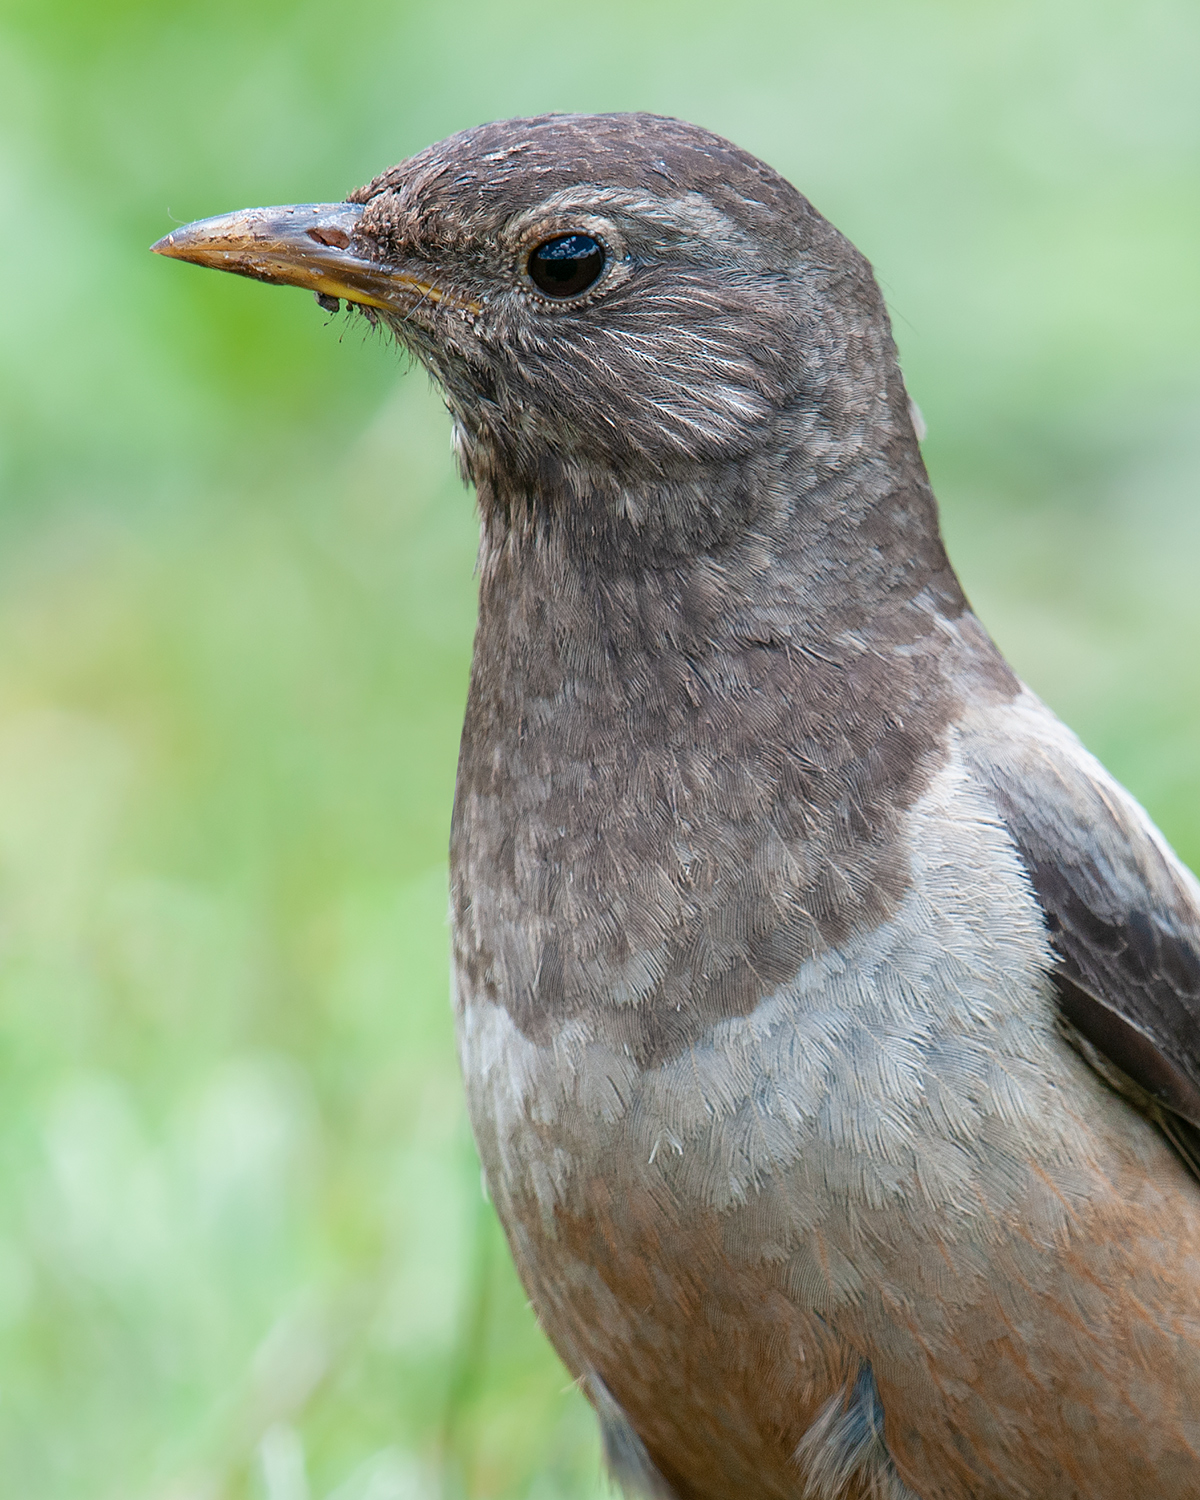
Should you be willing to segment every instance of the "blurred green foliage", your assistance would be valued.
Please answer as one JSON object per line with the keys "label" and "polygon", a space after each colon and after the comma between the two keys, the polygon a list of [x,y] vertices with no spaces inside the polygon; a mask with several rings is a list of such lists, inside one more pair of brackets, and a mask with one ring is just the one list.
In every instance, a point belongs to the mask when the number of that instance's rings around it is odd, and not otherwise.
{"label": "blurred green foliage", "polygon": [[405,1500],[593,1494],[600,1483],[589,1415],[535,1329],[480,1191],[459,1095],[447,998],[444,851],[474,608],[472,503],[453,478],[439,399],[390,347],[301,297],[153,259],[145,247],[174,223],[248,204],[333,198],[431,140],[485,118],[550,109],[650,109],[687,116],[731,136],[789,174],[874,260],[891,301],[951,547],[977,605],[1019,668],[1149,806],[1187,857],[1200,859],[1200,517],[1195,501],[1200,462],[1200,14],[1192,0],[801,0],[612,0],[604,8],[390,0],[5,0],[0,6],[0,489],[0,1489],[31,1500]]}

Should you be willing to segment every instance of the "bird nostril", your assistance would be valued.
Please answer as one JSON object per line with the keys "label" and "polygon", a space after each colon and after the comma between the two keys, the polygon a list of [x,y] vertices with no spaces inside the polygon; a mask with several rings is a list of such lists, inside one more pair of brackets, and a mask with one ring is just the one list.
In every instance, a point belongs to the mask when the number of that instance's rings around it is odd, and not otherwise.
{"label": "bird nostril", "polygon": [[307,231],[308,236],[319,243],[331,247],[344,249],[350,244],[350,235],[341,229],[329,227],[312,228]]}

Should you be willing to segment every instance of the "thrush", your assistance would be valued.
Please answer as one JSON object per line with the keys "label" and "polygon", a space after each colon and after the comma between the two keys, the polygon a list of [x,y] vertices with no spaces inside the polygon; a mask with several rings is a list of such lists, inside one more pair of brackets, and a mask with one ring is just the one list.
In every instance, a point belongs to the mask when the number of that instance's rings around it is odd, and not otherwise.
{"label": "thrush", "polygon": [[1138,805],[1014,675],[972,612],[947,558],[883,301],[866,260],[777,173],[724,140],[677,120],[640,114],[523,118],[464,131],[389,170],[340,204],[250,210],[173,231],[158,252],[347,301],[388,325],[440,383],[481,519],[479,615],[451,833],[455,1011],[470,1114],[492,1197],[540,1323],[598,1411],[609,1465],[626,1487],[665,1500],[1196,1500],[1200,1484],[1200,890]]}

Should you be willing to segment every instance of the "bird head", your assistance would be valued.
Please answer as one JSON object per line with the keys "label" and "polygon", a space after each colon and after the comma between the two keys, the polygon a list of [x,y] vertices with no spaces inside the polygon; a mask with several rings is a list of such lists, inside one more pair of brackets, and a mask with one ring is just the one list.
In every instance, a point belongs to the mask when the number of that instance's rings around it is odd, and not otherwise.
{"label": "bird head", "polygon": [[342,298],[388,328],[428,368],[446,394],[465,476],[477,484],[483,507],[535,515],[576,498],[575,512],[619,511],[633,529],[663,520],[662,490],[708,496],[667,507],[683,530],[715,522],[713,470],[802,468],[810,481],[845,469],[889,437],[913,440],[884,306],[866,260],[777,173],[725,140],[684,122],[641,114],[514,119],[461,132],[396,166],[340,203],[246,210],[178,228],[152,247],[159,253],[267,281],[310,288],[326,306]]}

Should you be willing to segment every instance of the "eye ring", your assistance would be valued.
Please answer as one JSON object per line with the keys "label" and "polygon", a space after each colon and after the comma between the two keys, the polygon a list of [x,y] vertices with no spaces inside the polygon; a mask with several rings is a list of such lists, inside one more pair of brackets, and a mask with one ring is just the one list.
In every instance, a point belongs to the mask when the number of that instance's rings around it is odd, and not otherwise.
{"label": "eye ring", "polygon": [[554,300],[564,301],[582,295],[598,282],[608,263],[609,256],[604,244],[595,236],[579,229],[545,239],[532,248],[527,258],[526,269],[529,279],[541,294]]}

